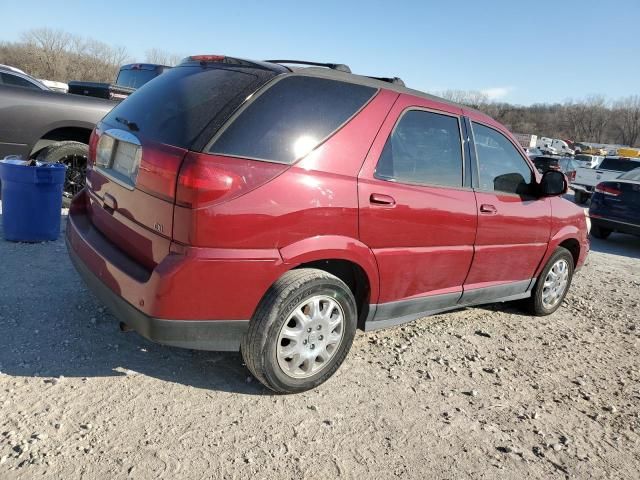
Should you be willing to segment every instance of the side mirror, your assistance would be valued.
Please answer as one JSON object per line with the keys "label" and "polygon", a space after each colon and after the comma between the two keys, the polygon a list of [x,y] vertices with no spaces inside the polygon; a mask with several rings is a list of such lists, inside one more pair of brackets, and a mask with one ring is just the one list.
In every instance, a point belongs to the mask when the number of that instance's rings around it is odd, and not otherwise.
{"label": "side mirror", "polygon": [[540,192],[542,196],[557,196],[565,194],[568,189],[568,182],[566,176],[562,172],[551,170],[543,174],[540,184]]}

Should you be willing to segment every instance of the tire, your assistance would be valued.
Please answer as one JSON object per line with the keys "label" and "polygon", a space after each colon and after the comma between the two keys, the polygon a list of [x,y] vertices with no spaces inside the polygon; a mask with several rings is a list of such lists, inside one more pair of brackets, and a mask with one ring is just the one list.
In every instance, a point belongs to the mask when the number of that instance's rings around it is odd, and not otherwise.
{"label": "tire", "polygon": [[574,199],[576,204],[583,204],[585,201],[585,196],[583,192],[579,190],[575,190],[577,191],[574,191]]}
{"label": "tire", "polygon": [[[286,273],[272,285],[261,301],[241,342],[241,352],[248,369],[265,386],[278,393],[296,393],[311,389],[327,381],[342,364],[351,347],[357,326],[357,310],[354,297],[347,285],[338,278],[324,271],[313,269],[296,269]],[[309,304],[318,299],[321,311],[328,312],[328,316],[307,315]],[[330,322],[339,322],[340,314],[342,319],[340,330]],[[290,351],[294,352],[289,360],[285,358]],[[322,361],[317,361],[324,355],[328,357]],[[328,332],[325,339],[321,332]],[[341,340],[335,340],[339,334]]]}
{"label": "tire", "polygon": [[600,239],[606,239],[611,235],[612,231],[612,230],[600,227],[596,225],[592,225],[590,233],[593,237]]}
{"label": "tire", "polygon": [[[531,314],[538,316],[545,316],[554,313],[561,305],[570,287],[574,270],[574,260],[572,254],[566,249],[562,247],[558,247],[548,261],[537,280],[532,292],[532,296],[525,301],[525,305]],[[559,292],[552,304],[545,301],[545,284],[549,278],[551,270],[560,262],[564,262],[566,269],[566,283],[564,283],[563,290]]]}
{"label": "tire", "polygon": [[61,141],[50,145],[41,150],[37,155],[36,160],[48,163],[64,163],[67,167],[65,182],[63,189],[63,206],[68,208],[72,199],[78,192],[84,188],[86,181],[86,168],[88,156],[88,145],[79,142],[71,141]]}

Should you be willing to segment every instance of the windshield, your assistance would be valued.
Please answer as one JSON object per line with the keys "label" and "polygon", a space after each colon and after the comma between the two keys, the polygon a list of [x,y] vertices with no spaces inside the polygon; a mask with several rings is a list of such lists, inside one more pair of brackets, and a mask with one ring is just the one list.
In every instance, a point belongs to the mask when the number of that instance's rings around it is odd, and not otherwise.
{"label": "windshield", "polygon": [[637,168],[629,172],[623,174],[618,177],[618,179],[623,180],[640,181],[640,168]]}
{"label": "windshield", "polygon": [[141,136],[163,143],[183,148],[189,148],[201,132],[211,123],[218,128],[248,96],[273,77],[275,73],[269,70],[240,67],[210,67],[204,68],[198,65],[177,67],[167,71],[139,89],[118,105],[104,118],[104,122],[120,129],[124,124]]}

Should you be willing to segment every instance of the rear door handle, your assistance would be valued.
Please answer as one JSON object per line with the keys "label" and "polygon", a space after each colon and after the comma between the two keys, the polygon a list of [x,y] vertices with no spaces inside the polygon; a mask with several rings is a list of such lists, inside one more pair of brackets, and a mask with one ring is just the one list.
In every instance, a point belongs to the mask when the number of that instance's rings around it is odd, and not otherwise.
{"label": "rear door handle", "polygon": [[497,213],[497,209],[494,205],[486,204],[482,204],[480,207],[480,212],[486,214],[495,214]]}
{"label": "rear door handle", "polygon": [[370,196],[370,203],[374,205],[390,206],[394,206],[396,202],[394,198],[388,195],[373,193]]}

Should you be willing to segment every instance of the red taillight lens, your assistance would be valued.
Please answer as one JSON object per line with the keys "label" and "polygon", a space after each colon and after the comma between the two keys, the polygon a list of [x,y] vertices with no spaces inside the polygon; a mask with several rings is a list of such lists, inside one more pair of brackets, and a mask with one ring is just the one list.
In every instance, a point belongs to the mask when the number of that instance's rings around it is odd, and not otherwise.
{"label": "red taillight lens", "polygon": [[223,61],[226,57],[223,55],[195,55],[189,57],[192,61],[211,62],[216,62]]}
{"label": "red taillight lens", "polygon": [[567,176],[570,182],[574,181],[576,176],[576,171],[571,171],[569,172],[568,172]]}
{"label": "red taillight lens", "polygon": [[88,150],[88,167],[90,168],[95,165],[96,153],[97,145],[101,134],[100,130],[96,127],[92,132],[90,136]]}
{"label": "red taillight lens", "polygon": [[186,157],[180,170],[176,193],[176,204],[192,208],[211,205],[234,198],[267,182],[285,170],[288,165],[195,153],[191,152]]}
{"label": "red taillight lens", "polygon": [[600,183],[595,187],[595,191],[602,194],[612,196],[618,196],[621,194],[621,190],[615,186],[611,184],[604,183]]}

